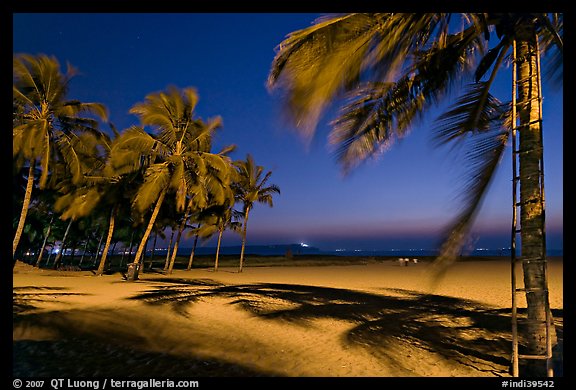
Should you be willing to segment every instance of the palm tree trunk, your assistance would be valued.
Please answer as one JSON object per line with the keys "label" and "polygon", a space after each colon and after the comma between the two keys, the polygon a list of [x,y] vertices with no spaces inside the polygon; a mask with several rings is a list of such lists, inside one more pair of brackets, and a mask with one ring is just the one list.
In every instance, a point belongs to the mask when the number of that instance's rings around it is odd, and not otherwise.
{"label": "palm tree trunk", "polygon": [[126,253],[126,248],[124,242],[123,243],[124,247],[122,251],[122,254],[120,260],[120,268],[122,268],[124,261],[124,260]]}
{"label": "palm tree trunk", "polygon": [[219,234],[218,238],[216,255],[215,259],[214,270],[215,272],[218,271],[219,254],[221,242],[221,240],[223,233],[224,229],[219,229]]}
{"label": "palm tree trunk", "polygon": [[178,230],[177,238],[175,243],[167,273],[171,274],[174,266],[175,260],[176,258],[180,240],[187,221],[189,217],[189,209],[187,209],[184,218],[181,223]]}
{"label": "palm tree trunk", "polygon": [[23,231],[28,210],[31,198],[32,191],[34,182],[34,176],[35,160],[30,160],[30,165],[28,174],[26,190],[24,198],[20,217],[13,242],[13,268],[16,262],[15,255],[16,251]]}
{"label": "palm tree trunk", "polygon": [[51,219],[44,238],[42,246],[40,250],[36,264],[36,267],[40,267],[40,265],[43,255],[46,245],[48,238],[50,234],[54,218],[54,215],[52,215]]}
{"label": "palm tree trunk", "polygon": [[133,264],[138,264],[142,256],[144,250],[145,244],[149,236],[154,224],[163,202],[166,192],[164,189],[160,194],[160,195],[157,201],[153,212],[147,227],[145,231],[133,262]]}
{"label": "palm tree trunk", "polygon": [[156,243],[157,245],[158,230],[155,231],[155,232],[153,244],[151,251],[150,262],[149,269],[152,269],[153,265]]}
{"label": "palm tree trunk", "polygon": [[111,269],[112,265],[112,261],[114,257],[115,252],[116,253],[115,249],[119,241],[118,240],[114,241],[114,242],[110,251],[110,255],[111,257],[109,262],[108,263],[108,269]]}
{"label": "palm tree trunk", "polygon": [[140,268],[140,272],[143,273],[145,273],[145,269],[146,263],[145,264],[146,259],[146,255],[148,250],[148,246],[149,238],[151,237],[148,237],[145,244],[145,248],[142,259],[142,267]]}
{"label": "palm tree trunk", "polygon": [[[132,253],[134,238],[135,230],[133,230],[131,234],[128,252],[128,258],[127,263],[130,263],[132,259]],[[121,262],[121,269],[123,265],[123,262]],[[124,254],[126,253],[126,250],[124,250]],[[123,255],[122,259],[124,259],[124,255]]]}
{"label": "palm tree trunk", "polygon": [[114,206],[110,214],[109,227],[108,233],[100,262],[96,275],[101,276],[104,271],[106,260],[109,248],[113,235],[115,223],[115,217],[118,207]]}
{"label": "palm tree trunk", "polygon": [[239,269],[239,273],[241,273],[243,269],[244,258],[245,246],[246,242],[247,226],[249,215],[250,207],[249,205],[246,209],[243,227],[242,236],[242,242],[240,260]]}
{"label": "palm tree trunk", "polygon": [[50,260],[52,256],[54,248],[54,244],[56,243],[52,243],[47,260],[46,261],[45,267],[48,267],[49,265]]}
{"label": "palm tree trunk", "polygon": [[[191,270],[193,262],[195,251],[199,237],[197,233],[195,236],[194,242],[190,256],[187,268],[188,271]],[[200,227],[198,224],[198,228]]]}
{"label": "palm tree trunk", "polygon": [[163,267],[163,271],[167,271],[169,264],[171,249],[175,232],[171,227],[171,234],[167,251],[164,268]]}
{"label": "palm tree trunk", "polygon": [[[518,77],[518,109],[520,121],[519,140],[520,201],[521,205],[520,213],[521,229],[521,257],[534,260],[523,262],[524,283],[526,290],[527,310],[529,321],[527,329],[527,344],[529,354],[545,354],[547,349],[546,338],[546,325],[541,322],[546,320],[546,309],[548,305],[547,283],[545,269],[545,218],[543,204],[543,189],[540,181],[541,159],[543,147],[542,140],[542,128],[540,107],[538,78],[534,77],[537,71],[537,62],[534,27],[522,31],[525,35],[518,45]],[[535,361],[528,366],[529,375],[546,376],[546,368],[541,361]]]}
{"label": "palm tree trunk", "polygon": [[[90,240],[90,235],[87,236],[86,242],[84,246],[83,252],[79,263],[79,267],[81,267],[82,264],[85,256],[86,255],[86,251]],[[97,234],[99,229],[99,225],[96,230],[95,234]]]}
{"label": "palm tree trunk", "polygon": [[[96,264],[96,262],[99,254],[102,247],[102,242],[106,233],[104,230],[99,240],[96,251],[93,257],[94,257],[94,260],[92,264],[93,268]],[[92,260],[92,255],[90,259]]]}
{"label": "palm tree trunk", "polygon": [[57,269],[58,268],[61,262],[63,254],[65,250],[65,246],[68,234],[73,221],[72,217],[69,223],[67,226],[64,236],[62,240],[62,244],[61,249],[58,253],[54,261],[53,269]]}

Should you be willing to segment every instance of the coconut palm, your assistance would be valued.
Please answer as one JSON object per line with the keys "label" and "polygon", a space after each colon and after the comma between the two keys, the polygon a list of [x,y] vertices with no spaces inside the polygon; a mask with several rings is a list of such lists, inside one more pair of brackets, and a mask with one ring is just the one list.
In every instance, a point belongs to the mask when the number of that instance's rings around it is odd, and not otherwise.
{"label": "coconut palm", "polygon": [[139,212],[143,212],[153,205],[153,211],[133,261],[134,266],[139,263],[147,240],[167,193],[171,192],[175,194],[177,212],[182,212],[185,208],[188,196],[192,196],[200,207],[204,207],[206,200],[205,188],[202,184],[202,179],[209,170],[222,172],[223,180],[229,181],[227,174],[229,162],[225,155],[234,148],[229,147],[216,154],[209,152],[214,131],[222,125],[219,117],[205,123],[200,119],[194,117],[194,112],[198,98],[196,91],[192,88],[179,89],[170,85],[165,92],[152,93],[146,96],[145,101],[134,105],[130,112],[139,116],[142,126],[151,126],[156,135],[148,134],[143,128],[134,126],[124,132],[113,147],[111,156],[113,164],[119,166],[123,165],[138,169],[141,165],[138,158],[151,161],[145,171],[144,183],[140,187],[133,201],[133,207]]}
{"label": "coconut palm", "polygon": [[228,201],[221,204],[214,204],[203,210],[199,218],[201,222],[201,226],[195,229],[195,234],[205,240],[210,239],[214,234],[218,234],[215,258],[214,267],[214,271],[218,271],[219,263],[219,257],[223,233],[227,229],[237,232],[240,230],[241,224],[237,221],[242,215],[232,208],[234,200],[232,196]]}
{"label": "coconut palm", "polygon": [[108,229],[105,242],[96,275],[100,276],[103,274],[111,241],[113,236],[118,214],[123,210],[129,210],[129,201],[134,192],[134,187],[141,182],[142,171],[130,172],[125,172],[120,169],[116,170],[112,167],[109,160],[112,146],[115,141],[120,135],[112,124],[114,139],[104,135],[98,139],[92,139],[91,169],[85,169],[84,180],[75,186],[68,181],[62,181],[57,185],[63,193],[55,204],[56,209],[63,211],[62,218],[82,218],[97,212],[102,214],[103,218],[108,219]]}
{"label": "coconut palm", "polygon": [[[74,182],[79,182],[82,178],[80,158],[71,145],[79,134],[89,132],[99,137],[101,134],[97,129],[98,122],[92,116],[106,121],[107,113],[105,107],[97,103],[84,103],[66,98],[70,81],[76,72],[70,65],[65,75],[61,72],[59,63],[56,58],[43,55],[33,56],[24,53],[13,57],[13,100],[16,111],[13,117],[13,156],[17,157],[18,162],[28,166],[27,185],[19,221],[13,241],[13,255],[15,254],[23,230],[35,180],[35,168],[39,164],[41,172],[38,182],[39,188],[44,188],[51,173],[51,166],[56,158],[65,162],[68,172]],[[80,116],[85,114],[90,117]]]}
{"label": "coconut palm", "polygon": [[[329,140],[335,149],[345,173],[367,159],[377,156],[397,139],[406,135],[411,127],[424,117],[424,113],[462,85],[458,82],[470,77],[475,78],[452,108],[440,118],[437,136],[440,143],[451,142],[471,148],[469,163],[470,173],[462,210],[448,230],[447,237],[436,263],[439,273],[455,260],[465,239],[507,143],[514,123],[510,120],[511,107],[495,98],[490,92],[496,73],[505,68],[513,47],[518,47],[512,59],[518,65],[516,91],[520,138],[520,198],[522,257],[536,257],[545,246],[544,230],[536,226],[544,217],[539,171],[542,148],[541,109],[538,99],[537,72],[536,53],[538,49],[550,56],[550,74],[561,77],[563,42],[563,18],[561,14],[459,14],[349,14],[323,17],[310,27],[290,33],[279,46],[268,79],[268,87],[285,89],[288,115],[305,136],[310,138],[329,104],[341,98],[346,99],[337,118],[333,121]],[[542,320],[546,317],[547,298],[543,262],[523,262],[529,319]],[[528,348],[530,354],[541,354],[546,350],[544,328],[540,326],[530,331]]]}
{"label": "coconut palm", "polygon": [[240,257],[239,272],[242,272],[244,260],[247,227],[250,210],[252,209],[255,202],[263,203],[273,207],[273,194],[280,194],[280,188],[274,184],[266,185],[272,173],[269,171],[264,174],[264,167],[256,165],[252,156],[248,154],[245,160],[234,161],[234,165],[238,172],[238,179],[235,183],[234,188],[236,195],[236,199],[243,204],[242,244]]}
{"label": "coconut palm", "polygon": [[195,227],[191,225],[192,229],[192,234],[194,237],[193,245],[191,249],[191,252],[189,257],[188,264],[186,270],[189,271],[192,269],[193,262],[195,253],[196,250],[199,237],[199,234],[197,233],[197,229],[201,228],[201,224],[199,222]]}
{"label": "coconut palm", "polygon": [[[226,205],[234,202],[234,194],[230,185],[235,172],[227,155],[233,149],[229,148],[219,154],[227,159],[225,159],[226,164],[215,169],[208,165],[205,174],[192,189],[192,193],[201,193],[206,195],[198,196],[190,196],[183,216],[177,229],[177,235],[172,252],[171,258],[168,266],[167,273],[171,274],[173,269],[181,237],[189,219],[193,213],[198,214],[207,208],[207,205],[213,206],[218,205]],[[205,146],[209,152],[210,143],[205,144]]]}

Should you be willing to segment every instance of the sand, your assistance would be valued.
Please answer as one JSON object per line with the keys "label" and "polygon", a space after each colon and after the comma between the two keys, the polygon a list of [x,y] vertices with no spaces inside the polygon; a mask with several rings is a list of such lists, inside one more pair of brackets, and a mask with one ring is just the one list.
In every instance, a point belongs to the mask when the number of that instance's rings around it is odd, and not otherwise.
{"label": "sand", "polygon": [[[14,313],[13,318],[13,375],[23,377],[41,376],[188,377],[253,376],[296,377],[510,377],[510,273],[507,261],[468,261],[455,264],[435,289],[431,289],[427,273],[429,264],[420,263],[401,268],[398,262],[384,260],[382,263],[353,266],[247,267],[240,275],[235,268],[222,268],[217,272],[207,269],[175,270],[172,275],[145,273],[135,282],[125,281],[119,273],[97,277],[90,272],[41,270],[18,263],[13,272]],[[549,262],[550,303],[554,313],[559,344],[555,348],[555,375],[562,375],[563,319],[563,269],[561,259]],[[523,298],[518,305],[526,307]]]}

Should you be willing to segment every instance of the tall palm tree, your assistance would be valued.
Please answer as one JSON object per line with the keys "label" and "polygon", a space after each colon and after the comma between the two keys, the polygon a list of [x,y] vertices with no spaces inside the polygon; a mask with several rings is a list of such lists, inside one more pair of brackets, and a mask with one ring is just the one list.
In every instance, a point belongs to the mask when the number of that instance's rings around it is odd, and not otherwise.
{"label": "tall palm tree", "polygon": [[[82,172],[79,157],[71,145],[80,133],[89,132],[98,136],[102,135],[97,129],[98,123],[92,116],[106,121],[107,115],[106,108],[100,103],[83,103],[77,100],[67,100],[66,96],[70,81],[76,72],[70,65],[65,75],[61,71],[57,58],[44,55],[33,56],[24,53],[13,57],[13,102],[18,111],[14,113],[13,128],[13,156],[19,156],[19,161],[28,165],[27,184],[20,218],[13,242],[13,255],[15,254],[23,230],[35,180],[34,169],[38,163],[42,169],[38,183],[39,188],[44,188],[51,173],[51,165],[56,157],[64,161],[74,182],[82,180]],[[85,114],[89,117],[80,116]]]}
{"label": "tall palm tree", "polygon": [[274,184],[266,185],[272,173],[269,171],[264,174],[264,167],[256,165],[252,156],[248,154],[245,160],[240,160],[233,162],[238,172],[238,179],[235,183],[234,188],[237,200],[243,204],[242,244],[240,257],[239,272],[242,272],[243,267],[247,228],[249,214],[255,202],[263,203],[273,207],[273,194],[280,194],[280,188]]}
{"label": "tall palm tree", "polygon": [[201,226],[196,229],[196,234],[205,240],[211,238],[214,234],[218,234],[215,258],[214,267],[214,272],[218,271],[219,263],[219,257],[223,233],[227,229],[237,232],[240,230],[240,224],[237,220],[241,215],[232,208],[234,201],[233,195],[227,202],[214,204],[203,210],[200,217],[201,222]]}
{"label": "tall palm tree", "polygon": [[[220,213],[230,208],[229,204],[234,203],[234,194],[231,185],[235,176],[231,161],[226,155],[233,150],[230,147],[219,154],[227,159],[225,159],[226,164],[217,168],[219,169],[213,169],[208,165],[205,173],[192,189],[192,193],[190,197],[182,219],[178,228],[176,239],[167,271],[168,275],[172,273],[181,237],[189,219],[193,213],[199,213],[204,211],[210,207],[213,211],[215,206],[222,206],[222,209],[218,209]],[[208,152],[210,147],[210,143],[205,145]],[[202,196],[192,196],[196,193],[202,193]],[[227,214],[222,217],[225,221]]]}
{"label": "tall palm tree", "polygon": [[[543,229],[535,226],[544,216],[539,170],[542,147],[541,115],[536,86],[537,67],[535,54],[539,44],[544,53],[551,53],[551,74],[561,77],[563,42],[563,14],[524,13],[520,14],[438,14],[432,13],[410,14],[385,14],[349,14],[323,17],[310,27],[293,32],[279,45],[268,79],[269,89],[284,88],[289,117],[307,138],[312,136],[319,120],[329,104],[341,98],[346,99],[337,118],[333,121],[329,141],[335,148],[345,173],[369,158],[376,157],[397,139],[404,137],[412,126],[424,117],[424,113],[462,85],[458,82],[470,77],[475,79],[447,113],[440,117],[437,136],[440,143],[452,142],[471,148],[469,163],[470,174],[462,210],[447,231],[446,239],[436,263],[439,274],[456,259],[503,153],[514,124],[510,119],[511,106],[495,98],[490,92],[496,74],[504,68],[513,46],[518,48],[513,60],[518,65],[518,82],[516,88],[520,138],[520,198],[522,257],[533,257],[546,243]],[[547,303],[543,262],[523,262],[529,319],[545,319]],[[528,332],[529,353],[542,354],[546,349],[542,325]]]}
{"label": "tall palm tree", "polygon": [[170,85],[165,92],[152,93],[146,96],[145,101],[134,105],[130,112],[138,116],[143,126],[151,126],[156,135],[148,134],[143,128],[134,126],[123,133],[113,147],[111,157],[114,165],[123,165],[138,169],[141,165],[137,157],[150,161],[145,171],[144,181],[133,201],[134,208],[139,212],[143,212],[153,205],[153,211],[133,261],[134,266],[139,263],[147,240],[168,191],[175,193],[177,211],[182,212],[185,207],[188,195],[193,196],[199,205],[205,204],[206,195],[201,181],[208,170],[220,171],[224,181],[228,181],[228,159],[225,155],[234,148],[229,147],[216,154],[209,152],[213,133],[221,126],[221,118],[216,118],[205,123],[194,116],[198,96],[194,88],[179,89]]}

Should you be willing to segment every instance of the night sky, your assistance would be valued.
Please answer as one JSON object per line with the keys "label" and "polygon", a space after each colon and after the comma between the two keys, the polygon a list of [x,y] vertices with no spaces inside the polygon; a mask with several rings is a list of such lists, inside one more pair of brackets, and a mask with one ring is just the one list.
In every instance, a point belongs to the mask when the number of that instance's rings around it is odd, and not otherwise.
{"label": "night sky", "polygon": [[[251,214],[248,232],[248,244],[285,244],[303,242],[325,249],[382,249],[435,248],[439,244],[440,234],[459,210],[458,194],[463,181],[462,161],[450,154],[449,148],[433,148],[432,141],[433,121],[441,111],[430,112],[425,121],[375,161],[362,165],[347,176],[343,175],[327,143],[328,123],[335,111],[328,113],[312,143],[308,147],[289,125],[282,120],[280,99],[266,90],[265,84],[276,47],[289,32],[309,26],[319,14],[259,13],[109,14],[30,14],[13,14],[13,52],[55,55],[63,66],[68,62],[81,71],[72,81],[68,98],[104,103],[110,109],[110,119],[120,131],[139,121],[128,113],[129,108],[150,93],[163,90],[169,85],[197,88],[200,99],[197,108],[197,115],[204,119],[222,115],[224,126],[217,135],[215,149],[231,144],[237,144],[233,159],[242,159],[250,152],[258,164],[273,172],[270,182],[278,185],[283,193],[274,199],[275,206],[257,205]],[[563,249],[563,91],[544,83],[544,137],[547,233],[549,249]],[[511,222],[511,153],[508,147],[473,230],[477,247],[508,248]],[[510,71],[500,74],[495,95],[503,101],[511,99]],[[238,245],[241,241],[238,235],[227,233],[222,245]]]}

